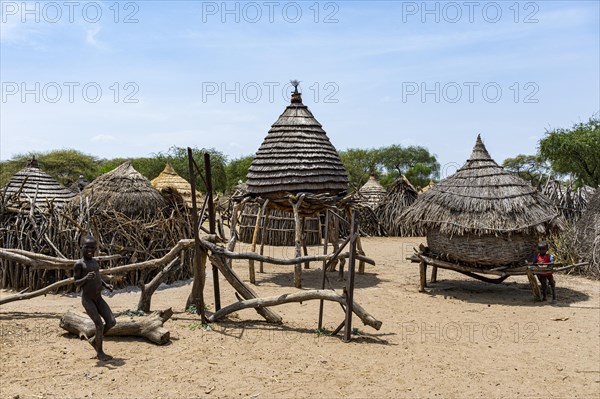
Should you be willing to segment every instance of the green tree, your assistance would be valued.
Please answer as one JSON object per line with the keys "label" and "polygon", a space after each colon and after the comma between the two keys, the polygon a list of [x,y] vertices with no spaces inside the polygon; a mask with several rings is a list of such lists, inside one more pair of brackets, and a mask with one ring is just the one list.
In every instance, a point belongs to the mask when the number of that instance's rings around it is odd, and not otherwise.
{"label": "green tree", "polygon": [[371,175],[379,176],[380,174],[378,167],[378,150],[374,149],[348,149],[338,153],[348,174],[349,182],[351,188],[356,190],[366,183],[370,176]]}
{"label": "green tree", "polygon": [[381,148],[377,151],[378,157],[378,163],[386,172],[386,176],[382,179],[382,183],[388,184],[401,175],[405,175],[417,189],[423,187],[428,184],[430,180],[437,179],[439,176],[440,166],[435,156],[429,153],[427,149],[421,146],[413,146],[403,147],[399,145],[393,145]]}
{"label": "green tree", "polygon": [[557,173],[572,175],[577,185],[588,185],[597,188],[600,184],[600,117],[596,115],[590,118],[588,122],[575,124],[569,129],[560,128],[548,131],[539,144],[539,151],[542,158],[549,161],[552,167]]}
{"label": "green tree", "polygon": [[248,170],[254,158],[254,154],[238,158],[231,161],[226,165],[227,187],[227,192],[231,192],[232,189],[241,181],[246,181]]}
{"label": "green tree", "polygon": [[517,174],[522,178],[530,182],[535,186],[539,186],[551,176],[554,174],[548,162],[543,159],[540,155],[528,155],[520,154],[515,157],[505,159],[502,165],[506,170]]}
{"label": "green tree", "polygon": [[45,152],[31,152],[24,154],[18,154],[11,159],[0,163],[0,186],[5,185],[12,176],[26,165],[27,161],[35,157],[38,161],[40,168],[66,187],[70,186],[82,175],[89,181],[93,180],[97,175],[100,164],[100,160],[94,156],[83,153],[73,149],[62,149]]}

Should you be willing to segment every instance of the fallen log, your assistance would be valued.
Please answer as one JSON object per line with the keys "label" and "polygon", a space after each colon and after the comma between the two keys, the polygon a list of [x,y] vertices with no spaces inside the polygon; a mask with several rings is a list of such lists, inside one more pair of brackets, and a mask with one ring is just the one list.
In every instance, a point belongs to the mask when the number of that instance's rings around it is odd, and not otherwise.
{"label": "fallen log", "polygon": [[[310,300],[327,300],[337,302],[344,305],[346,304],[346,297],[329,290],[311,290],[291,294],[287,294],[263,298],[255,298],[242,301],[229,305],[217,311],[207,319],[211,322],[216,321],[230,313],[248,308],[258,308],[283,304],[293,302],[302,302]],[[382,322],[376,319],[357,303],[353,301],[353,311],[361,320],[365,324],[378,330],[382,327]]]}
{"label": "fallen log", "polygon": [[[131,317],[127,319],[121,318],[116,318],[117,322],[115,326],[109,330],[106,336],[138,336],[143,337],[156,344],[161,345],[168,343],[170,340],[170,332],[162,326],[173,314],[172,308],[170,308],[162,311],[157,311],[147,316],[136,318]],[[65,330],[78,336],[83,339],[89,339],[95,335],[95,326],[92,320],[86,315],[70,309],[67,313],[63,315],[60,321],[60,327]]]}

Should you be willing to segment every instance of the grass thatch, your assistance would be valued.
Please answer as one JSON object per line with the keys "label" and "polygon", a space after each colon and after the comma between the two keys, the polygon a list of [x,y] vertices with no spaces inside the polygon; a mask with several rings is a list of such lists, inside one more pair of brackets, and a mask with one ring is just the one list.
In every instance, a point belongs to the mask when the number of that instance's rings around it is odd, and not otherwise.
{"label": "grass thatch", "polygon": [[372,209],[375,209],[382,201],[386,194],[386,190],[377,180],[375,176],[370,176],[368,181],[358,190],[358,203],[359,203]]}
{"label": "grass thatch", "polygon": [[380,203],[376,210],[379,221],[383,227],[387,236],[406,236],[410,234],[411,230],[406,228],[399,220],[400,214],[409,206],[414,203],[418,195],[416,190],[405,176],[399,176],[389,188],[386,194]]}
{"label": "grass thatch", "polygon": [[168,204],[159,191],[154,188],[148,179],[147,179],[133,168],[130,162],[125,162],[113,170],[100,176],[84,188],[80,196],[75,197],[69,204],[69,208],[80,209],[81,199],[85,203],[89,202],[89,208],[92,213],[100,211],[115,211],[132,218],[142,217],[147,218],[153,218],[167,209]]}
{"label": "grass thatch", "polygon": [[49,175],[40,169],[37,160],[31,159],[25,167],[13,175],[6,185],[0,189],[0,199],[4,206],[9,206],[20,209],[27,207],[34,203],[37,208],[45,209],[51,206],[61,207],[72,198],[76,195],[74,192],[64,187]]}
{"label": "grass thatch", "polygon": [[[170,189],[167,193],[173,190],[180,194],[183,199],[186,203],[188,207],[192,207],[192,195],[190,183],[177,174],[171,165],[167,164],[162,172],[155,178],[151,182],[153,187],[160,191]],[[202,203],[201,194],[197,189],[196,193],[197,203],[199,207]]]}
{"label": "grass thatch", "polygon": [[577,254],[583,261],[591,262],[591,266],[595,269],[597,277],[600,277],[600,188],[596,188],[596,192],[589,202],[582,216],[575,226],[576,248]]}
{"label": "grass thatch", "polygon": [[543,235],[556,228],[564,228],[564,222],[552,203],[527,182],[516,175],[506,171],[493,160],[478,135],[470,160],[455,173],[442,181],[418,197],[414,204],[408,208],[396,220],[418,235],[422,235],[431,230],[438,230],[442,234],[450,236],[459,235],[492,235],[516,233]]}
{"label": "grass thatch", "polygon": [[348,186],[347,174],[336,150],[329,140],[321,125],[314,117],[307,106],[303,105],[300,94],[294,93],[290,104],[279,118],[272,126],[257,152],[248,172],[247,181],[249,193],[264,197],[275,196],[279,197],[286,192],[296,193],[301,192],[336,194],[347,190]]}

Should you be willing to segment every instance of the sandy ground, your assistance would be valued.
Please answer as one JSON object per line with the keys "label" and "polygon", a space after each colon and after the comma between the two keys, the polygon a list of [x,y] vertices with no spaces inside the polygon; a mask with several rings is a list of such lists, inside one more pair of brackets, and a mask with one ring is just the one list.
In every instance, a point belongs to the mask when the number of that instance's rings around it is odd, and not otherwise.
{"label": "sandy ground", "polygon": [[[285,318],[282,326],[269,325],[252,309],[240,311],[234,319],[213,325],[211,331],[202,330],[197,316],[183,310],[190,287],[189,282],[157,291],[153,299],[153,309],[174,308],[175,316],[164,325],[171,331],[172,343],[160,347],[137,338],[107,337],[104,349],[116,359],[105,363],[94,360],[92,346],[59,329],[59,317],[70,308],[81,310],[80,299],[74,296],[51,295],[5,305],[0,310],[0,398],[102,397],[107,398],[133,398],[246,397],[256,398],[349,397],[371,398],[466,397],[564,397],[600,398],[600,283],[558,274],[558,304],[534,303],[525,277],[513,278],[498,286],[472,280],[453,272],[439,271],[437,283],[425,294],[417,292],[418,266],[403,261],[420,239],[369,238],[363,242],[367,254],[376,260],[377,266],[368,266],[366,275],[357,275],[355,300],[384,324],[379,332],[364,325],[355,316],[353,325],[359,329],[350,344],[340,339],[316,334],[319,301],[283,305],[273,308]],[[259,296],[293,292],[291,268],[266,265],[265,274],[257,274]],[[135,307],[140,292],[119,291],[106,299],[115,313]],[[332,331],[343,319],[343,312],[337,303],[326,303],[325,326]],[[304,288],[320,287],[320,270],[314,267],[303,275]],[[235,300],[232,289],[222,280],[222,301],[225,305]],[[237,262],[234,270],[247,279],[247,266]],[[212,282],[208,281],[207,300],[213,310]],[[283,249],[269,248],[269,255],[282,255]],[[341,287],[334,274],[329,274],[335,286]]]}

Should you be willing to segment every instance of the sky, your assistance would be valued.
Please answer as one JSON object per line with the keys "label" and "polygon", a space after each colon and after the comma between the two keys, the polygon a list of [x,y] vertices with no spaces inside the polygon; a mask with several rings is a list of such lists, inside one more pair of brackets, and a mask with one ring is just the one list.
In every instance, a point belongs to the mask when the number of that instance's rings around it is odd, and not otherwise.
{"label": "sky", "polygon": [[174,146],[218,149],[231,159],[255,153],[271,126],[289,103],[290,79],[300,79],[303,99],[339,151],[351,148],[375,148],[394,144],[424,146],[437,156],[442,166],[442,177],[453,173],[468,157],[479,133],[493,158],[499,162],[519,154],[533,154],[546,131],[586,121],[600,111],[600,10],[598,1],[484,1],[430,2],[414,1],[260,1],[256,2],[146,1],[0,1],[0,79],[2,86],[0,109],[0,160],[5,160],[24,152],[72,148],[102,158],[145,157]]}

